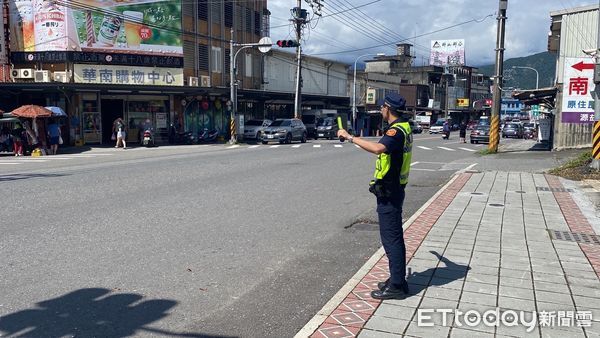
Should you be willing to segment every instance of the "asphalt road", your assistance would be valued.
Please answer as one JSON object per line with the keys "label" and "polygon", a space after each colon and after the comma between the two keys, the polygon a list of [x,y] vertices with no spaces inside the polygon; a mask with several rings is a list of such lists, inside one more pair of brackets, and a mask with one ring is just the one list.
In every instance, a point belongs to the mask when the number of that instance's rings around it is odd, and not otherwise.
{"label": "asphalt road", "polygon": [[[305,144],[231,147],[222,145],[161,147],[152,149],[95,149],[82,153],[36,158],[0,157],[0,187],[6,198],[0,222],[0,335],[23,333],[27,336],[162,336],[289,337],[294,335],[339,289],[380,246],[377,226],[351,226],[357,222],[375,223],[374,199],[367,189],[375,157],[347,143],[321,140]],[[481,157],[477,152],[485,146],[458,143],[457,135],[445,142],[438,135],[416,135],[411,177],[405,204],[405,218],[409,217],[458,170],[478,170],[526,167],[533,171],[551,167],[572,154],[516,153]]]}

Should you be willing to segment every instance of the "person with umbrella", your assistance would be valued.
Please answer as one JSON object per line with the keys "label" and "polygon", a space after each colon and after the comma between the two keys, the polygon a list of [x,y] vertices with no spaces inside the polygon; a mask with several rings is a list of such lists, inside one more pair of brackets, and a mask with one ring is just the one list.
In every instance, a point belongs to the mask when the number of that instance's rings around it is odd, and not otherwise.
{"label": "person with umbrella", "polygon": [[60,143],[61,135],[60,127],[56,121],[55,119],[51,119],[49,124],[48,127],[48,134],[50,142],[51,151],[52,155],[56,155],[57,153],[58,147]]}

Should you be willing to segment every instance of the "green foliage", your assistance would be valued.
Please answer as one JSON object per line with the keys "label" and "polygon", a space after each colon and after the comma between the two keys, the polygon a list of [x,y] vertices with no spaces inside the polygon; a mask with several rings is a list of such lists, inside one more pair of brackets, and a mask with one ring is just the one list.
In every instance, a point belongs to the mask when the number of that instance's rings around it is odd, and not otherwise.
{"label": "green foliage", "polygon": [[[525,57],[507,59],[504,63],[504,83],[503,88],[535,89],[536,81],[536,72],[526,69],[512,69],[511,66],[523,66],[535,68],[539,74],[539,88],[550,87],[554,85],[555,79],[556,55],[546,52],[539,53]],[[495,65],[488,65],[479,67],[480,72],[488,76],[493,76],[495,72]]]}
{"label": "green foliage", "polygon": [[559,175],[562,171],[566,169],[570,169],[588,165],[592,162],[592,157],[591,150],[586,150],[574,159],[569,161],[562,165],[549,171],[550,175],[551,174]]}

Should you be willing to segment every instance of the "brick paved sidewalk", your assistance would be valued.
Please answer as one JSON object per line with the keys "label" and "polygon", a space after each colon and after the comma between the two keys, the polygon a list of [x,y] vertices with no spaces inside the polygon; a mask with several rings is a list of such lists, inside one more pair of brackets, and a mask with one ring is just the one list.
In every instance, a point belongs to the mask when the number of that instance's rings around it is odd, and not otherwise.
{"label": "brick paved sidewalk", "polygon": [[[351,286],[346,297],[329,313],[317,315],[299,335],[318,337],[478,337],[508,336],[519,337],[600,337],[600,243],[588,221],[557,177],[525,173],[487,172],[474,174],[464,173],[457,176],[405,229],[411,296],[403,300],[378,301],[370,298],[369,291],[388,277],[387,260],[383,256]],[[458,311],[476,310],[480,313],[497,309],[499,315],[512,322],[511,312],[524,311],[526,322],[536,318],[540,324],[543,319],[555,325],[534,325],[528,333],[526,325],[506,326],[467,325]],[[417,315],[417,309],[452,309],[444,324],[442,312],[426,313],[431,319]],[[436,323],[431,327],[417,326],[418,317],[425,322]],[[586,234],[577,239],[588,243],[576,243],[572,238],[578,234]]]}

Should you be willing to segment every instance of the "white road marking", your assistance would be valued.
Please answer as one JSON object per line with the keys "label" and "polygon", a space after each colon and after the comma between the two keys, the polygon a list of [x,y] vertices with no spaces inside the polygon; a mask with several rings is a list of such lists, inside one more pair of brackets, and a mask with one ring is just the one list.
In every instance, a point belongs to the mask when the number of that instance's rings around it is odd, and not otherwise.
{"label": "white road marking", "polygon": [[419,148],[426,150],[433,150],[431,148],[423,146],[416,146]]}
{"label": "white road marking", "polygon": [[449,151],[455,151],[455,150],[450,148],[438,146],[437,148]]}
{"label": "white road marking", "polygon": [[341,148],[344,146],[342,145],[334,145],[335,148]]}
{"label": "white road marking", "polygon": [[479,163],[475,163],[471,165],[464,169],[464,171],[467,171],[471,169],[477,165]]}
{"label": "white road marking", "polygon": [[259,145],[253,145],[248,148],[251,149],[259,147]]}
{"label": "white road marking", "polygon": [[234,145],[227,147],[227,149],[232,149],[240,147],[240,145]]}
{"label": "white road marking", "polygon": [[319,148],[322,146],[320,145],[317,144],[313,145],[313,148]]}
{"label": "white road marking", "polygon": [[410,163],[412,164],[410,165],[411,167],[415,165],[421,163],[417,161],[417,162]]}
{"label": "white road marking", "polygon": [[281,146],[279,145],[274,145],[270,146],[270,148],[277,148]]}
{"label": "white road marking", "polygon": [[477,150],[472,149],[459,147],[459,149],[460,149],[471,152],[475,152]]}
{"label": "white road marking", "polygon": [[302,146],[300,145],[293,145],[292,148],[299,148]]}
{"label": "white road marking", "polygon": [[356,149],[357,148],[359,148],[361,147],[355,144]]}
{"label": "white road marking", "polygon": [[0,165],[16,165],[23,164],[22,162],[18,163],[20,162],[0,162]]}

